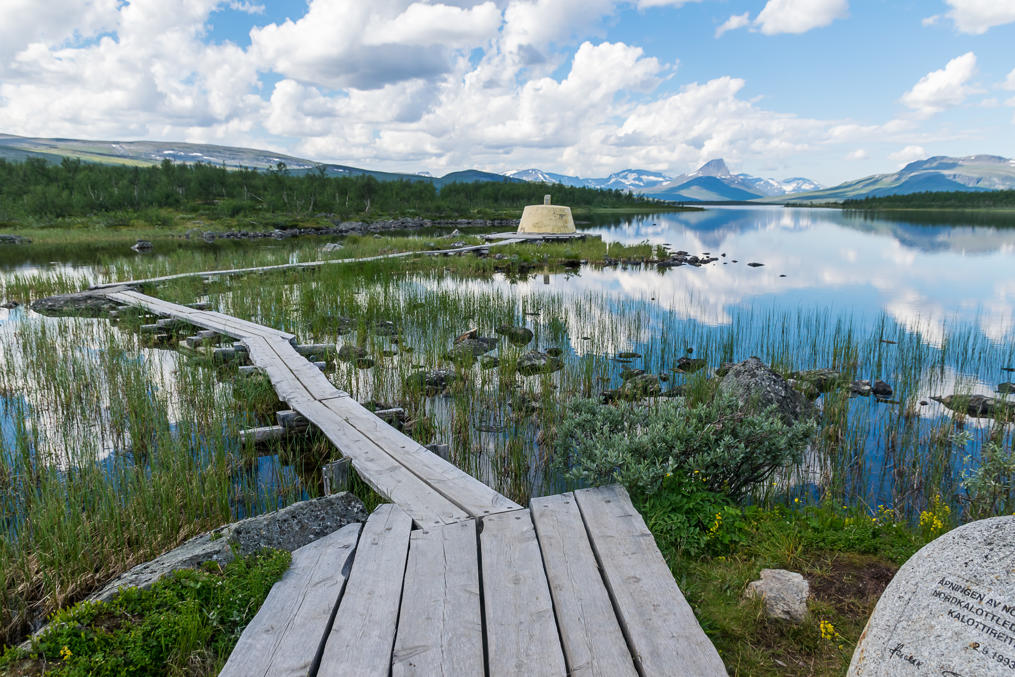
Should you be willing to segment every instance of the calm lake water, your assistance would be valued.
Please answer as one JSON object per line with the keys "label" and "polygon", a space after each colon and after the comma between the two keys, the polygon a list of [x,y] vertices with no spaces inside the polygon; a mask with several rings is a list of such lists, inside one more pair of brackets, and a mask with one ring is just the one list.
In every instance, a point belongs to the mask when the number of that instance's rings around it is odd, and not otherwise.
{"label": "calm lake water", "polygon": [[[804,209],[773,207],[710,207],[704,211],[641,216],[617,222],[582,226],[583,231],[600,235],[609,241],[667,243],[674,249],[727,257],[699,269],[676,268],[661,276],[607,272],[602,278],[588,279],[587,284],[634,296],[652,293],[669,311],[697,313],[692,319],[709,324],[729,323],[731,310],[738,307],[770,308],[812,306],[873,320],[884,312],[910,330],[920,330],[928,342],[940,341],[942,323],[974,324],[988,339],[998,343],[1011,340],[1015,319],[1015,221],[1007,227],[920,224],[894,218],[845,213],[835,209]],[[748,262],[764,263],[764,267],[750,268]]]}
{"label": "calm lake water", "polygon": [[[569,359],[582,359],[594,350],[607,360],[620,351],[634,351],[645,356],[630,366],[667,374],[687,345],[718,367],[720,347],[725,346],[725,358],[739,360],[755,354],[799,370],[834,366],[831,346],[842,329],[868,348],[858,356],[857,378],[883,378],[895,387],[897,403],[880,403],[872,398],[856,398],[848,403],[848,416],[856,429],[855,458],[838,461],[851,469],[852,482],[845,490],[873,504],[900,500],[901,466],[917,471],[935,429],[950,425],[952,415],[930,397],[955,393],[993,394],[999,382],[1015,380],[1015,373],[1003,369],[1015,366],[1015,224],[968,223],[968,218],[936,215],[913,220],[844,213],[838,210],[770,207],[710,207],[703,211],[602,218],[578,227],[609,242],[660,244],[692,254],[720,257],[714,264],[659,269],[655,266],[584,267],[574,272],[474,280],[410,276],[401,283],[406,288],[512,294],[523,308],[550,297],[569,299],[562,317],[532,316],[528,322],[542,336],[562,334]],[[0,276],[57,274],[87,283],[98,279],[97,259],[108,264],[117,251],[79,248],[72,252],[45,251],[43,259],[27,250],[22,260],[10,249],[0,259]],[[976,459],[991,421],[971,419],[964,425],[971,438],[955,447],[941,477],[944,490],[958,486],[963,471]],[[282,258],[313,258],[316,245],[308,240],[226,245],[277,248]],[[33,319],[34,313],[0,311],[0,332],[12,331],[11,325]],[[821,482],[820,458],[801,478],[805,486]],[[915,422],[901,410],[904,402],[921,402]],[[261,468],[263,482],[269,485],[279,469]],[[616,388],[622,363],[610,366]],[[0,415],[7,436],[15,421]],[[897,432],[904,425],[908,441],[900,442]],[[677,375],[669,383],[678,385],[684,377]]]}

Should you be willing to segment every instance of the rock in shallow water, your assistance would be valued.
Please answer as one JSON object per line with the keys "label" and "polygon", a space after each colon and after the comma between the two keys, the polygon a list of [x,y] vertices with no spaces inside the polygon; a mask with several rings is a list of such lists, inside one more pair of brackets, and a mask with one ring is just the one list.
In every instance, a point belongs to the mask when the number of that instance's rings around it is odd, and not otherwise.
{"label": "rock in shallow water", "polygon": [[707,362],[703,359],[697,358],[689,358],[685,356],[681,356],[676,363],[676,370],[681,373],[694,373],[702,369],[707,366]]}
{"label": "rock in shallow water", "polygon": [[106,294],[113,291],[135,291],[127,286],[115,288],[107,288],[100,291],[88,291],[76,293],[57,295],[36,300],[31,303],[31,309],[41,314],[53,316],[72,316],[95,317],[106,315],[112,310],[120,308],[120,304],[109,299]]}
{"label": "rock in shallow water", "polygon": [[1015,412],[1015,402],[1009,402],[1005,400],[993,397],[981,395],[949,395],[942,397],[933,396],[931,399],[940,403],[952,411],[978,418],[998,418]]}
{"label": "rock in shallow water", "polygon": [[533,332],[529,329],[525,327],[508,325],[501,325],[496,328],[496,333],[505,337],[513,344],[518,345],[526,345],[531,342],[534,336]]}
{"label": "rock in shallow water", "polygon": [[789,378],[807,383],[814,386],[821,393],[829,392],[843,382],[843,377],[840,371],[828,368],[821,368],[794,372],[789,375]]}
{"label": "rock in shallow water", "polygon": [[759,411],[773,406],[785,423],[790,424],[802,418],[812,416],[816,413],[814,407],[803,395],[792,388],[788,381],[765,365],[756,356],[742,362],[733,365],[722,379],[718,392],[734,396],[743,406],[753,407]]}
{"label": "rock in shallow water", "polygon": [[871,388],[872,393],[877,397],[883,399],[890,398],[893,394],[893,388],[888,384],[882,380],[876,380],[873,384]]}
{"label": "rock in shallow water", "polygon": [[517,371],[523,375],[530,375],[551,373],[558,371],[563,368],[563,361],[558,358],[539,351],[530,351],[519,357],[517,363]]}
{"label": "rock in shallow water", "polygon": [[454,371],[450,369],[435,369],[428,371],[419,371],[408,376],[404,381],[405,385],[422,390],[433,391],[438,391],[442,390],[455,381],[457,377]]}
{"label": "rock in shallow water", "polygon": [[450,359],[457,360],[463,358],[473,359],[491,351],[497,347],[497,339],[486,337],[477,337],[475,338],[467,338],[455,344],[449,351],[446,356]]}
{"label": "rock in shallow water", "polygon": [[352,362],[367,357],[368,352],[367,352],[366,348],[352,344],[346,344],[342,345],[337,354],[338,359],[345,362]]}

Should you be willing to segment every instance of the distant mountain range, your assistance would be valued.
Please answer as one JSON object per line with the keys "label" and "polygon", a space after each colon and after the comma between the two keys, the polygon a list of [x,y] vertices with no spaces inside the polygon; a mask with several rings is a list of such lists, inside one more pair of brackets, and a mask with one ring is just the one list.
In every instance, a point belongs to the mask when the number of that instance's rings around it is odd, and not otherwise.
{"label": "distant mountain range", "polygon": [[904,168],[895,173],[874,175],[825,189],[790,194],[773,202],[835,202],[852,198],[875,197],[922,192],[1015,190],[1015,160],[993,155],[974,155],[963,157],[937,156],[907,164]]}
{"label": "distant mountain range", "polygon": [[486,181],[514,182],[518,180],[498,174],[476,170],[454,172],[441,177],[434,177],[427,174],[405,174],[376,171],[338,164],[320,163],[305,159],[269,151],[215,145],[166,142],[138,141],[127,142],[32,138],[0,134],[0,158],[19,160],[30,158],[40,158],[50,162],[60,162],[62,157],[70,157],[89,162],[135,166],[148,166],[160,163],[166,159],[181,163],[203,163],[234,168],[246,168],[262,170],[276,167],[281,161],[292,175],[324,170],[327,176],[346,176],[369,175],[383,181],[403,180],[432,182],[439,187],[447,184]]}
{"label": "distant mountain range", "polygon": [[711,160],[692,173],[672,177],[656,171],[629,169],[614,173],[604,178],[585,178],[533,169],[521,170],[504,175],[477,170],[465,170],[434,178],[427,171],[416,174],[383,172],[337,164],[323,163],[269,151],[204,144],[140,141],[127,142],[32,138],[0,134],[0,159],[17,160],[40,158],[50,162],[59,162],[63,156],[90,162],[136,166],[149,166],[167,159],[182,163],[200,162],[234,168],[270,169],[282,162],[292,174],[323,171],[329,176],[369,175],[383,181],[397,180],[426,181],[440,187],[451,183],[487,181],[514,182],[521,181],[629,191],[666,201],[685,202],[753,201],[774,203],[791,202],[834,202],[846,199],[930,191],[981,191],[1015,189],[1015,160],[991,155],[956,157],[937,156],[911,163],[898,172],[871,176],[826,188],[811,180],[799,177],[783,179],[762,178],[743,173],[733,174],[722,159]]}
{"label": "distant mountain range", "polygon": [[599,188],[628,190],[660,199],[682,202],[715,201],[745,201],[821,189],[821,185],[811,180],[797,177],[782,180],[755,177],[748,174],[732,174],[723,159],[716,159],[708,162],[693,173],[673,177],[657,172],[635,169],[624,170],[603,178],[587,178],[551,173],[536,169],[529,169],[508,173],[509,177],[530,181]]}

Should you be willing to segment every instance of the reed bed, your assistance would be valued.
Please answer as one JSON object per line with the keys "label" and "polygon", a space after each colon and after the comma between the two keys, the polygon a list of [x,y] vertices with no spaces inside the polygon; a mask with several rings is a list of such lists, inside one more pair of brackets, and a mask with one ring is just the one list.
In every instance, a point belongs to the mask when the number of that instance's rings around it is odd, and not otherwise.
{"label": "reed bed", "polygon": [[119,573],[174,546],[189,537],[229,521],[297,500],[306,493],[280,482],[267,494],[236,441],[236,430],[246,423],[247,414],[212,370],[168,352],[145,349],[134,334],[119,331],[105,320],[17,318],[4,324],[0,333],[0,518],[0,644],[15,640],[53,611],[80,598]]}
{"label": "reed bed", "polygon": [[[792,504],[795,497],[893,509],[904,519],[914,519],[939,495],[968,517],[967,473],[975,468],[987,443],[1012,448],[1011,424],[956,415],[929,399],[931,395],[991,393],[1005,366],[1015,366],[1015,336],[989,340],[974,324],[904,327],[890,317],[755,305],[715,309],[704,298],[657,299],[651,277],[661,273],[642,264],[661,253],[651,244],[623,246],[594,240],[564,244],[500,246],[492,257],[417,257],[208,279],[188,277],[146,290],[170,301],[209,301],[218,310],[295,333],[304,341],[362,347],[369,361],[336,361],[329,366],[328,377],[361,401],[406,408],[406,431],[422,443],[450,443],[452,461],[517,501],[570,488],[553,465],[552,441],[570,402],[618,388],[624,369],[645,369],[692,401],[710,396],[719,365],[755,355],[781,372],[832,367],[849,379],[883,379],[895,388],[890,402],[850,397],[845,389],[825,393],[818,402],[823,411],[820,433],[800,466],[754,494],[755,502]],[[14,637],[42,614],[79,597],[114,574],[215,525],[317,494],[320,465],[335,454],[322,440],[275,447],[259,458],[236,443],[238,429],[269,422],[278,405],[268,384],[237,380],[228,367],[143,346],[129,317],[117,329],[104,320],[25,318],[0,331],[0,393],[4,408],[0,497],[5,534],[0,549],[5,637]],[[445,248],[450,240],[424,233],[413,237],[349,237],[341,251],[323,255],[321,239],[197,246],[181,239],[154,256],[110,255],[75,268],[9,272],[2,277],[5,297],[26,299],[79,289],[88,284],[177,273]],[[499,339],[495,364],[449,357],[455,336],[471,328],[491,337],[501,325],[528,327],[535,337],[525,346]],[[565,367],[555,373],[521,376],[515,368],[521,355],[531,350],[559,350]],[[442,369],[452,376],[447,389],[421,388],[417,375]],[[704,358],[708,367],[691,375],[678,370],[680,357]],[[642,284],[626,289],[607,283],[619,276]]]}
{"label": "reed bed", "polygon": [[[365,369],[340,361],[331,377],[359,399],[403,404],[422,422],[423,442],[452,442],[454,460],[520,501],[564,486],[550,468],[549,441],[569,401],[619,387],[624,368],[640,368],[667,379],[663,387],[684,386],[689,397],[706,396],[715,381],[707,376],[722,364],[755,355],[783,373],[819,368],[839,369],[846,379],[886,380],[895,389],[891,401],[849,397],[848,388],[825,393],[819,402],[824,412],[821,434],[804,461],[778,489],[779,501],[806,494],[854,503],[893,505],[901,514],[918,515],[936,494],[951,497],[960,511],[964,497],[963,474],[974,468],[984,443],[993,439],[1011,447],[1010,424],[956,415],[930,399],[931,395],[990,393],[1015,359],[1015,338],[995,342],[969,324],[905,328],[890,317],[829,313],[824,309],[734,308],[725,324],[701,322],[708,308],[667,306],[661,299],[576,286],[558,268],[527,265],[497,273],[490,260],[418,259],[411,262],[385,262],[246,277],[204,285],[192,281],[160,290],[179,299],[208,298],[223,311],[299,333],[304,339],[365,347],[374,366]],[[487,336],[504,324],[530,327],[535,340],[525,347],[500,340],[495,369],[457,363],[447,357],[455,335],[474,327]],[[533,349],[562,349],[566,368],[553,375],[519,377],[513,367],[521,353]],[[405,386],[413,373],[441,368],[454,370],[458,380],[439,397]],[[693,376],[675,371],[679,358],[690,355],[706,360],[709,368]],[[625,274],[652,276],[657,272],[630,264]],[[540,259],[539,248],[528,247],[526,262]],[[394,324],[396,335],[376,331],[385,322]],[[619,359],[623,352],[637,353],[636,359]],[[771,490],[758,495],[759,500],[772,500]],[[555,260],[548,246],[542,259]]]}

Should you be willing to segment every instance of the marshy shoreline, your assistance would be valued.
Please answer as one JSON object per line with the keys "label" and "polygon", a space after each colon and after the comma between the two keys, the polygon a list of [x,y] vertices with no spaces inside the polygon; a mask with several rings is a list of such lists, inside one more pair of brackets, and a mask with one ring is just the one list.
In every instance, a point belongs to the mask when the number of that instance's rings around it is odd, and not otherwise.
{"label": "marshy shoreline", "polygon": [[[836,675],[877,596],[879,581],[924,542],[948,527],[1004,507],[1012,496],[985,495],[968,481],[982,456],[1011,450],[1009,419],[977,419],[933,404],[930,395],[983,393],[968,386],[996,374],[998,384],[1012,362],[1012,344],[987,338],[975,328],[956,322],[935,342],[890,316],[832,316],[818,308],[729,307],[721,323],[699,321],[715,315],[714,303],[670,300],[664,290],[723,278],[731,268],[778,285],[783,269],[793,278],[800,273],[770,254],[765,268],[747,269],[752,254],[733,251],[706,266],[657,267],[681,249],[710,257],[716,247],[590,239],[582,242],[510,245],[485,256],[425,257],[212,279],[187,278],[158,285],[158,296],[179,303],[204,302],[225,313],[297,333],[307,342],[354,347],[355,360],[329,359],[326,372],[332,381],[364,402],[403,409],[402,429],[423,444],[448,444],[453,462],[516,500],[572,487],[554,464],[554,436],[578,400],[600,401],[634,379],[650,375],[661,393],[678,392],[691,407],[711,401],[722,365],[756,355],[819,402],[822,422],[807,457],[813,466],[789,471],[791,479],[756,487],[747,501],[731,502],[709,492],[698,507],[673,502],[674,488],[643,492],[638,504],[710,637],[749,674],[780,674],[774,661],[820,664]],[[158,339],[138,331],[148,320],[128,311],[101,318],[44,318],[22,307],[10,311],[0,337],[3,393],[6,417],[0,485],[8,534],[2,545],[5,608],[31,614],[66,606],[116,574],[202,530],[318,495],[317,472],[335,451],[313,435],[254,450],[237,443],[239,431],[271,422],[280,405],[270,386],[204,354],[179,354],[176,335]],[[22,302],[106,282],[172,273],[423,250],[434,244],[479,244],[473,232],[445,233],[331,235],[343,248],[321,253],[325,238],[225,242],[161,237],[147,255],[125,248],[140,232],[118,231],[115,248],[87,266],[5,272],[4,297]],[[790,627],[752,616],[758,608],[741,605],[738,592],[762,565],[804,570],[819,589],[812,612],[837,626],[845,648],[823,640],[816,623]],[[455,338],[470,328],[489,338],[505,325],[532,332],[524,346],[499,337],[494,349],[477,356],[453,351]],[[517,365],[533,350],[560,359],[560,369],[523,375]],[[892,384],[891,398],[851,397],[850,383],[864,379]],[[73,232],[49,231],[26,248],[84,241]],[[832,581],[880,572],[850,597]],[[835,369],[834,388],[807,375],[820,369]],[[611,284],[644,285],[638,294],[619,293]],[[424,375],[441,371],[448,376],[435,388]],[[695,544],[678,535],[682,529],[703,535]],[[702,360],[702,369],[687,370],[687,359]],[[922,517],[935,509],[940,528]],[[675,529],[674,514],[692,520]],[[358,486],[367,503],[377,499]]]}

